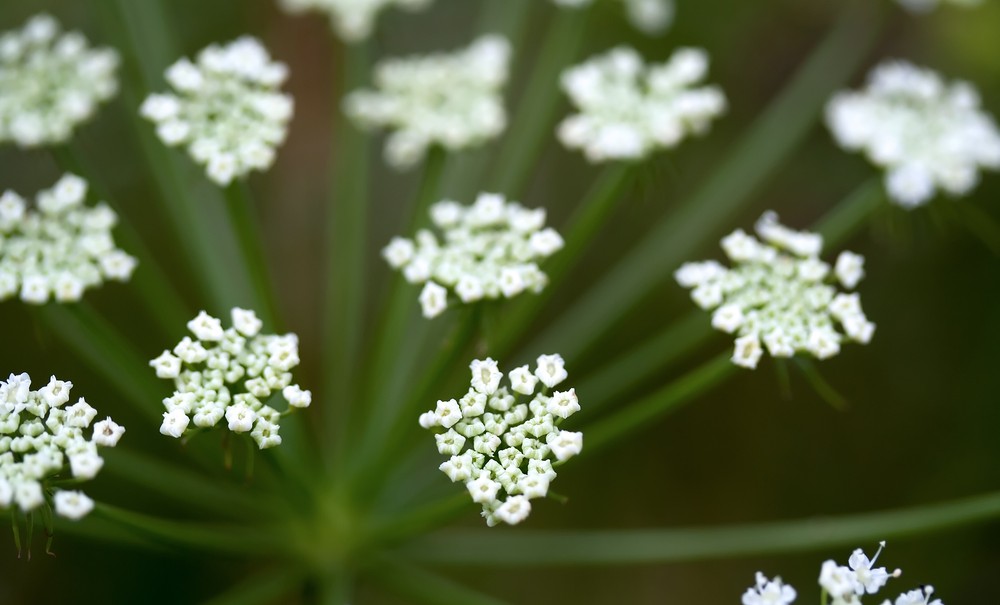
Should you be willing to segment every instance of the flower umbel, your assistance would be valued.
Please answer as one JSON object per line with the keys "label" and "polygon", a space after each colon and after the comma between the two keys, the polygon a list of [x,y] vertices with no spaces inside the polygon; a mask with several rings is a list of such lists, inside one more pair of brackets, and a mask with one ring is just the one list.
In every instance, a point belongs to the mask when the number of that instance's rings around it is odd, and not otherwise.
{"label": "flower umbel", "polygon": [[567,148],[582,150],[590,162],[643,159],[658,150],[673,148],[689,135],[705,133],[711,120],[720,115],[726,108],[725,96],[717,87],[693,87],[705,78],[708,68],[708,56],[703,50],[690,48],[680,49],[666,63],[646,65],[640,55],[631,48],[619,47],[563,72],[562,86],[579,112],[566,118],[559,126],[558,137]]}
{"label": "flower umbel", "polygon": [[128,281],[138,261],[116,247],[110,231],[117,221],[117,214],[103,202],[91,207],[84,206],[88,183],[75,175],[65,174],[52,188],[37,193],[35,208],[29,208],[25,200],[11,190],[0,195],[0,301],[19,293],[22,301],[33,304],[43,304],[53,297],[59,302],[79,301],[86,289],[100,285],[107,279]]}
{"label": "flower umbel", "polygon": [[464,206],[452,201],[441,201],[430,208],[432,223],[444,232],[443,243],[429,230],[418,231],[415,240],[396,237],[383,250],[383,256],[392,267],[401,270],[406,280],[416,284],[425,284],[420,300],[425,318],[433,318],[447,309],[449,289],[461,303],[472,303],[484,299],[511,298],[525,291],[540,292],[547,283],[547,277],[536,264],[562,248],[563,240],[555,230],[544,227],[546,214],[544,209],[526,209],[516,202],[507,202],[502,195],[482,193],[472,206]]}
{"label": "flower umbel", "polygon": [[[527,364],[508,373],[510,388],[501,385],[502,373],[494,359],[474,360],[470,366],[472,377],[470,390],[459,400],[438,401],[436,408],[421,415],[419,420],[422,427],[437,430],[436,440],[439,452],[451,457],[439,467],[454,482],[464,482],[474,502],[481,504],[487,524],[492,527],[501,521],[513,525],[525,519],[531,511],[530,499],[546,497],[551,481],[556,477],[555,468],[582,450],[582,433],[560,430],[560,423],[580,409],[575,390],[549,391],[566,379],[564,363],[560,355],[541,355],[532,376]],[[534,389],[539,380],[545,385],[537,394]]]}
{"label": "flower umbel", "polygon": [[[232,312],[233,327],[223,329],[220,320],[202,312],[187,325],[195,338],[186,337],[171,351],[165,351],[150,363],[159,378],[174,379],[176,391],[173,395],[163,400],[165,409],[160,433],[178,439],[191,431],[190,423],[199,428],[214,428],[224,417],[230,431],[238,433],[249,433],[261,450],[281,444],[279,419],[297,409],[307,407],[311,404],[311,393],[292,383],[291,370],[299,364],[297,335],[291,333],[281,336],[260,334],[261,323],[252,311],[234,308]],[[271,405],[279,392],[288,405],[285,411],[279,412]]]}
{"label": "flower umbel", "polygon": [[25,514],[45,505],[54,503],[56,514],[75,520],[82,518],[93,508],[93,501],[80,491],[63,491],[50,485],[52,481],[72,476],[75,480],[82,481],[94,478],[105,463],[98,453],[99,447],[114,447],[126,430],[109,418],[94,424],[88,440],[85,433],[98,412],[82,398],[72,405],[68,405],[72,383],[52,377],[44,387],[31,391],[31,377],[24,372],[19,375],[11,374],[6,381],[0,381],[0,510],[16,505]]}
{"label": "flower umbel", "polygon": [[421,160],[430,146],[437,145],[451,151],[473,147],[498,136],[506,127],[506,115],[503,104],[502,89],[507,80],[511,50],[507,39],[496,35],[488,35],[479,38],[467,48],[451,53],[440,53],[407,58],[382,60],[376,67],[375,82],[377,90],[362,89],[351,93],[344,99],[344,109],[348,116],[360,125],[369,128],[383,127],[392,130],[386,141],[385,156],[389,164],[400,169],[410,167]]}
{"label": "flower umbel", "polygon": [[93,116],[98,105],[114,96],[118,88],[116,72],[120,60],[118,54],[110,48],[90,48],[85,37],[77,31],[61,33],[59,23],[50,15],[40,14],[30,19],[21,29],[0,34],[0,142],[12,141],[22,147],[34,147],[69,142],[75,128]]}
{"label": "flower umbel", "polygon": [[284,63],[272,62],[267,51],[256,38],[245,36],[223,46],[211,45],[200,52],[195,64],[184,57],[167,69],[166,78],[176,93],[150,95],[140,107],[141,114],[156,124],[158,137],[169,146],[185,145],[190,155],[196,162],[205,166],[209,177],[222,187],[254,170],[266,170],[273,164],[277,146],[284,141],[293,111],[292,97],[277,90],[289,73]]}
{"label": "flower umbel", "polygon": [[886,170],[885,185],[891,200],[902,207],[910,208],[925,204],[940,190],[952,196],[966,195],[978,184],[980,169],[1000,170],[1000,132],[991,116],[981,110],[979,94],[972,84],[965,82],[945,83],[938,73],[901,61],[882,63],[869,74],[867,87],[859,92],[841,92],[832,99],[827,108],[827,124],[841,147],[853,151],[863,151],[871,162]]}
{"label": "flower umbel", "polygon": [[863,257],[849,252],[842,253],[832,274],[830,266],[818,258],[822,245],[821,235],[805,232],[797,232],[781,225],[776,214],[768,212],[757,222],[756,230],[764,243],[738,229],[722,240],[722,247],[736,266],[727,268],[715,261],[686,263],[674,275],[680,286],[692,289],[691,297],[702,309],[714,309],[712,325],[717,329],[738,335],[732,361],[744,367],[755,368],[765,348],[774,357],[790,357],[803,351],[823,360],[838,353],[844,340],[868,344],[876,327],[864,316],[858,294],[839,293],[833,282],[838,281],[846,287],[852,287],[863,277]]}
{"label": "flower umbel", "polygon": [[368,38],[374,27],[377,15],[382,9],[393,6],[408,10],[417,10],[430,5],[433,0],[280,0],[280,4],[285,10],[295,13],[312,10],[327,13],[331,20],[333,27],[341,38],[348,42],[356,42]]}

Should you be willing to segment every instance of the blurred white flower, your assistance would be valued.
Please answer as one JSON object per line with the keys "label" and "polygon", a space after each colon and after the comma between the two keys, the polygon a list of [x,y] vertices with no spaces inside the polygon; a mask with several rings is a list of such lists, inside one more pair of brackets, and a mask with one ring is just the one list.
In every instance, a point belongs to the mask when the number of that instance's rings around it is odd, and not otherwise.
{"label": "blurred white flower", "polygon": [[952,196],[967,195],[979,182],[979,170],[1000,170],[1000,133],[992,117],[981,110],[979,94],[972,84],[965,82],[946,83],[937,73],[902,61],[882,63],[870,73],[867,85],[861,92],[840,92],[828,104],[826,116],[828,126],[840,146],[847,150],[864,152],[871,162],[886,170],[885,183],[890,199],[898,205],[909,208],[925,204],[940,190]]}
{"label": "blurred white flower", "polygon": [[24,148],[65,143],[70,140],[75,128],[93,116],[99,104],[113,97],[118,88],[116,73],[120,60],[118,54],[110,48],[90,48],[85,37],[77,31],[62,33],[56,19],[46,14],[33,16],[21,29],[0,33],[0,142],[11,141]]}
{"label": "blurred white flower", "polygon": [[783,583],[780,576],[770,580],[758,571],[756,577],[756,585],[745,592],[742,598],[742,605],[791,605],[797,596],[794,588]]}
{"label": "blurred white flower", "polygon": [[414,165],[423,158],[428,148],[436,144],[452,152],[479,145],[499,135],[505,129],[507,119],[503,104],[502,89],[507,80],[511,46],[505,38],[495,35],[488,35],[479,38],[467,48],[451,53],[442,53],[399,59],[386,59],[377,64],[375,78],[376,90],[364,89],[352,92],[344,100],[344,110],[350,118],[363,127],[390,129],[384,150],[388,164],[401,169]]}
{"label": "blurred white flower", "polygon": [[708,56],[703,50],[690,48],[679,49],[666,63],[647,65],[636,51],[627,47],[619,47],[565,71],[562,76],[562,86],[579,112],[564,119],[558,128],[559,139],[568,148],[581,150],[591,162],[644,159],[657,150],[673,148],[689,135],[705,133],[712,119],[722,114],[726,108],[726,100],[721,90],[713,86],[695,88],[708,74]]}
{"label": "blurred white flower", "polygon": [[[666,31],[673,22],[675,11],[675,5],[674,0],[621,0],[625,3],[626,16],[633,27],[648,35],[659,35]],[[593,0],[552,0],[557,4],[565,7],[576,8],[587,6],[593,3]]]}
{"label": "blurred white flower", "polygon": [[167,146],[185,145],[191,157],[204,166],[210,179],[223,186],[253,170],[265,171],[273,164],[277,147],[284,141],[294,106],[292,97],[278,90],[287,77],[289,69],[282,63],[272,61],[263,45],[256,38],[244,36],[224,46],[210,45],[199,53],[195,64],[184,57],[167,69],[165,77],[176,93],[152,94],[141,104],[140,113],[157,125],[157,134]]}
{"label": "blurred white flower", "polygon": [[348,42],[355,42],[368,38],[374,27],[377,15],[382,9],[393,6],[408,10],[418,10],[430,5],[433,0],[279,0],[279,4],[289,12],[296,13],[311,11],[327,13],[335,30],[342,39]]}
{"label": "blurred white flower", "polygon": [[937,8],[939,4],[952,4],[957,6],[970,7],[978,6],[983,4],[983,0],[896,0],[900,5],[914,13],[927,13]]}

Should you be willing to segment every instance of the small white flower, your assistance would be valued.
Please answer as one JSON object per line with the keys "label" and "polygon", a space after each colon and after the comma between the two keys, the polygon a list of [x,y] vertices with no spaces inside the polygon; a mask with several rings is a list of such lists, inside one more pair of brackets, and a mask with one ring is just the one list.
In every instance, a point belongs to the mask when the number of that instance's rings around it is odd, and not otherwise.
{"label": "small white flower", "polygon": [[398,269],[406,265],[414,257],[415,248],[412,241],[401,237],[394,237],[387,246],[383,249],[382,254],[391,267]]}
{"label": "small white flower", "polygon": [[742,311],[740,306],[736,304],[727,304],[717,308],[713,314],[712,321],[712,326],[727,333],[733,333],[742,325],[744,320]]}
{"label": "small white flower", "polygon": [[53,498],[55,507],[55,512],[59,515],[74,520],[78,520],[90,513],[94,506],[94,501],[80,491],[65,491],[61,490],[56,492]]}
{"label": "small white flower", "polygon": [[439,452],[446,455],[459,455],[467,439],[453,429],[449,429],[446,433],[435,435]]}
{"label": "small white flower", "polygon": [[21,480],[14,485],[13,494],[13,499],[24,512],[31,511],[44,503],[44,497],[41,485],[37,481],[31,480]]}
{"label": "small white flower", "polygon": [[93,429],[92,441],[99,446],[108,447],[115,447],[126,430],[124,427],[116,423],[108,416],[105,420],[95,423]]}
{"label": "small white flower", "polygon": [[251,431],[254,423],[257,419],[257,415],[249,406],[244,403],[238,403],[227,408],[225,414],[229,430],[239,433],[243,433]]}
{"label": "small white flower", "polygon": [[569,391],[561,392],[554,392],[548,399],[546,406],[546,410],[551,414],[560,418],[565,419],[581,409],[575,389],[570,389]]}
{"label": "small white flower", "polygon": [[233,326],[242,336],[251,337],[256,336],[261,330],[263,323],[252,310],[244,309],[236,307],[232,309],[231,314]]}
{"label": "small white flower", "polygon": [[427,281],[419,296],[419,301],[421,305],[423,314],[425,318],[431,319],[441,314],[447,307],[447,290],[441,286],[432,281]]}
{"label": "small white flower", "polygon": [[834,560],[827,560],[822,565],[819,580],[820,586],[834,599],[842,598],[856,593],[858,583],[854,573],[850,568],[843,566],[839,566]]}
{"label": "small white flower", "polygon": [[71,382],[59,380],[53,375],[47,385],[38,391],[39,394],[47,405],[51,408],[56,408],[60,407],[69,401],[70,393],[73,386]]}
{"label": "small white flower", "polygon": [[194,319],[188,322],[187,327],[201,342],[210,342],[222,340],[224,333],[220,320],[209,315],[205,311],[201,311]]}
{"label": "small white flower", "polygon": [[557,459],[562,462],[582,452],[583,438],[582,432],[561,431],[555,432],[547,434],[546,442]]}
{"label": "small white flower", "polygon": [[525,519],[530,514],[531,508],[530,501],[524,496],[510,496],[495,512],[496,517],[510,525],[514,525],[519,523]]}
{"label": "small white flower", "polygon": [[[882,587],[886,584],[890,576],[885,567],[873,568],[875,562],[884,547],[885,542],[882,542],[875,556],[870,560],[860,548],[855,550],[848,559],[848,564],[853,571],[858,585],[858,589],[869,594],[874,594]],[[859,596],[863,592],[858,592]]]}
{"label": "small white flower", "polygon": [[393,6],[408,10],[416,10],[428,6],[433,0],[280,0],[279,4],[288,12],[296,13],[309,10],[327,13],[336,32],[345,42],[356,42],[368,38],[372,31],[378,13],[386,7]]}
{"label": "small white flower", "polygon": [[849,251],[843,251],[838,257],[834,269],[837,277],[843,286],[849,289],[853,289],[864,276],[864,257]]}
{"label": "small white flower", "polygon": [[791,605],[797,597],[795,589],[783,583],[780,577],[769,580],[760,572],[756,573],[756,587],[749,588],[742,598],[742,605]]}
{"label": "small white flower", "polygon": [[181,437],[189,424],[190,420],[186,414],[181,409],[174,409],[163,413],[163,421],[160,428],[160,433],[166,436],[177,438]]}
{"label": "small white flower", "polygon": [[496,500],[496,496],[501,488],[501,484],[491,479],[488,471],[482,471],[477,479],[469,481],[466,486],[474,502],[481,504],[486,504]]}
{"label": "small white flower", "polygon": [[532,395],[539,379],[530,371],[528,366],[524,365],[513,370],[508,375],[511,385],[512,390],[518,393],[526,395]]}
{"label": "small white flower", "polygon": [[312,395],[310,391],[301,389],[298,385],[289,385],[283,389],[282,394],[290,406],[300,408],[310,407],[309,406],[312,400]]}
{"label": "small white flower", "polygon": [[78,453],[69,455],[70,466],[73,477],[79,479],[93,479],[103,466],[104,460],[93,450],[85,450]]}
{"label": "small white flower", "polygon": [[472,387],[479,392],[491,395],[496,392],[503,374],[499,371],[496,361],[489,357],[484,360],[475,360],[470,364],[470,368],[472,375]]}
{"label": "small white flower", "polygon": [[536,363],[535,376],[547,387],[552,388],[561,383],[568,375],[565,369],[565,362],[559,354],[552,355],[542,355],[537,358]]}

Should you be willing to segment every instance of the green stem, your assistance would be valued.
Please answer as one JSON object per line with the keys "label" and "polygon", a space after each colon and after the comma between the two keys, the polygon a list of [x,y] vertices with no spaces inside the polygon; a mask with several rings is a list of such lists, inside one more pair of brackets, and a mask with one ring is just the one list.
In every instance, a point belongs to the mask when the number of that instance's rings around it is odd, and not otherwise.
{"label": "green stem", "polygon": [[825,588],[821,588],[820,597],[820,605],[827,605],[828,599],[828,593],[826,589]]}
{"label": "green stem", "polygon": [[354,585],[356,581],[352,574],[344,570],[332,570],[321,575],[319,579],[319,590],[320,592],[318,602],[321,605],[348,605],[354,601]]}
{"label": "green stem", "polygon": [[828,251],[839,245],[856,232],[871,216],[874,212],[885,206],[886,198],[880,179],[874,178],[865,182],[849,194],[820,219],[818,231],[824,237],[824,246]]}
{"label": "green stem", "polygon": [[21,558],[22,546],[20,533],[20,529],[17,516],[17,510],[16,506],[11,506],[11,522],[14,540],[17,551],[18,558]]}
{"label": "green stem", "polygon": [[407,603],[434,605],[502,605],[506,602],[474,590],[443,576],[419,568],[394,558],[383,556],[371,569],[372,575],[378,580],[378,584],[406,599]]}
{"label": "green stem", "polygon": [[795,357],[794,361],[816,393],[826,402],[834,408],[840,411],[846,410],[849,406],[848,402],[829,382],[825,380],[812,360],[801,357]]}
{"label": "green stem", "polygon": [[255,291],[257,306],[261,312],[261,317],[266,325],[277,331],[281,331],[279,307],[275,297],[275,291],[269,278],[266,255],[263,248],[263,238],[257,221],[254,216],[253,197],[245,179],[237,179],[224,189],[229,219],[236,233],[243,259]]}
{"label": "green stem", "polygon": [[245,580],[229,588],[224,592],[206,601],[203,605],[266,605],[278,602],[284,602],[284,597],[287,597],[297,589],[302,580],[302,572],[293,566],[286,566],[262,571],[256,571]]}
{"label": "green stem", "polygon": [[423,563],[468,566],[542,567],[580,565],[626,565],[686,562],[804,552],[846,546],[878,540],[908,537],[993,521],[1000,519],[1000,491],[978,496],[923,506],[834,517],[704,528],[614,530],[575,532],[543,531],[502,532],[479,530],[447,532],[430,535],[396,550],[398,554]]}
{"label": "green stem", "polygon": [[652,420],[683,405],[709,389],[731,374],[735,368],[730,359],[730,353],[727,352],[712,359],[656,392],[628,406],[621,412],[595,422],[585,430],[585,445],[583,452],[588,455],[634,430],[648,426]]}
{"label": "green stem", "polygon": [[591,290],[579,298],[524,349],[531,351],[559,349],[565,358],[575,358],[591,347],[623,316],[654,289],[697,249],[715,238],[730,218],[751,200],[752,196],[783,163],[805,137],[830,94],[845,82],[866,54],[875,37],[868,2],[853,2],[839,23],[800,68],[796,75],[732,152],[701,189],[676,210],[665,217]]}
{"label": "green stem", "polygon": [[458,485],[458,491],[453,496],[433,502],[414,511],[403,514],[394,514],[391,518],[375,522],[375,526],[372,532],[372,539],[381,543],[392,544],[399,543],[413,536],[425,534],[430,530],[441,526],[452,520],[457,515],[475,505],[471,500],[467,491]]}
{"label": "green stem", "polygon": [[[324,364],[326,369],[321,398],[325,406],[320,442],[324,447],[327,461],[338,465],[347,452],[345,435],[350,422],[349,417],[358,387],[357,376],[361,368],[358,360],[365,314],[365,251],[368,217],[370,137],[353,126],[340,109],[336,107],[332,146],[333,150],[333,199],[328,212],[327,235],[327,277],[324,310]],[[343,92],[358,87],[369,75],[372,50],[366,42],[344,47],[341,83],[334,97],[338,99]]]}

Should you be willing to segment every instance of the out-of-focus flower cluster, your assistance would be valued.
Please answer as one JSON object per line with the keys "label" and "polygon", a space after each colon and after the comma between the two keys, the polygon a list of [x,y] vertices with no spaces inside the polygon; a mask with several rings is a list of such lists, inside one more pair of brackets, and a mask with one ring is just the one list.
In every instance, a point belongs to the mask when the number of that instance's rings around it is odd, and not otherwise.
{"label": "out-of-focus flower cluster", "polygon": [[917,13],[924,13],[929,12],[935,9],[941,4],[952,4],[957,6],[970,7],[978,6],[982,4],[984,0],[897,0],[898,3],[910,11]]}
{"label": "out-of-focus flower cluster", "polygon": [[349,42],[355,42],[368,38],[373,30],[378,13],[385,8],[393,6],[409,10],[417,10],[430,5],[433,0],[280,0],[281,6],[286,10],[293,13],[312,11],[327,13],[335,30],[342,39]]}
{"label": "out-of-focus flower cluster", "polygon": [[846,251],[840,254],[833,269],[818,257],[822,247],[822,236],[807,232],[797,232],[780,225],[776,214],[768,212],[756,223],[756,230],[763,242],[739,229],[722,239],[722,247],[735,266],[727,268],[715,261],[686,263],[674,275],[680,286],[692,289],[691,297],[702,309],[715,309],[711,324],[717,329],[738,335],[732,360],[735,364],[754,369],[763,353],[762,344],[773,357],[790,357],[803,351],[823,360],[839,353],[843,340],[869,343],[875,327],[863,313],[858,294],[838,292],[833,278],[846,288],[853,289],[864,275],[862,256]]}
{"label": "out-of-focus flower cluster", "polygon": [[81,492],[59,490],[53,483],[62,480],[71,483],[95,478],[105,461],[98,453],[99,447],[114,447],[125,432],[125,428],[117,424],[109,417],[90,426],[98,412],[83,398],[68,406],[72,383],[52,377],[44,387],[31,391],[31,377],[24,372],[0,382],[0,510],[15,505],[26,513],[41,507],[51,498],[59,515],[78,520],[93,509],[93,501]]}
{"label": "out-of-focus flower cluster", "polygon": [[506,126],[506,115],[503,104],[502,89],[508,78],[510,46],[505,37],[488,35],[479,38],[467,48],[454,52],[380,61],[376,67],[375,80],[376,90],[364,89],[352,92],[344,100],[345,112],[359,125],[369,128],[383,127],[392,131],[387,137],[385,155],[387,162],[397,168],[406,168],[420,161],[430,146],[438,145],[450,151],[460,150],[484,143],[500,134]]}
{"label": "out-of-focus flower cluster", "polygon": [[94,114],[98,104],[111,98],[118,90],[116,71],[119,64],[119,55],[110,48],[90,48],[85,37],[78,32],[61,33],[59,23],[49,15],[41,14],[30,19],[21,29],[0,34],[0,142],[12,141],[23,147],[59,144],[69,141],[75,128]]}
{"label": "out-of-focus flower cluster", "polygon": [[871,72],[866,88],[859,92],[844,92],[834,96],[827,109],[827,123],[838,143],[847,150],[863,151],[870,161],[886,170],[885,185],[891,199],[899,205],[909,208],[927,203],[939,189],[955,197],[967,194],[977,185],[981,169],[1000,170],[1000,132],[992,118],[981,110],[979,94],[971,83],[961,81],[948,84],[935,72],[900,61],[883,63]]}
{"label": "out-of-focus flower cluster", "polygon": [[166,70],[166,79],[176,92],[150,95],[140,107],[141,114],[156,123],[158,137],[169,146],[185,145],[190,155],[197,163],[205,165],[208,176],[218,184],[224,186],[254,170],[266,170],[273,164],[277,147],[284,141],[293,111],[293,98],[277,90],[288,76],[288,68],[282,63],[272,61],[263,45],[256,38],[244,36],[224,46],[210,45],[198,54],[196,64],[183,57]]}
{"label": "out-of-focus flower cluster", "polygon": [[459,400],[438,401],[436,408],[421,415],[419,420],[422,427],[438,431],[435,437],[439,452],[451,458],[439,467],[454,482],[464,483],[474,501],[483,507],[482,515],[491,527],[502,521],[512,525],[523,521],[531,511],[530,499],[545,497],[552,481],[557,475],[554,468],[581,452],[583,433],[560,430],[560,423],[580,409],[575,390],[550,391],[567,378],[563,359],[557,354],[539,356],[533,373],[526,364],[507,374],[510,386],[500,386],[503,375],[494,359],[474,360],[470,366],[472,375],[470,391]]}
{"label": "out-of-focus flower cluster", "polygon": [[400,269],[408,282],[425,285],[419,297],[425,318],[434,318],[448,307],[449,289],[463,303],[473,303],[482,299],[511,298],[527,290],[538,292],[544,288],[548,279],[536,263],[562,248],[564,241],[553,228],[544,228],[546,214],[544,209],[526,209],[516,202],[507,202],[502,195],[482,193],[472,206],[464,206],[452,201],[442,201],[432,206],[430,212],[433,223],[444,232],[443,243],[429,230],[419,230],[414,241],[396,236],[383,250],[383,256],[393,268]]}
{"label": "out-of-focus flower cluster", "polygon": [[[672,23],[675,12],[675,5],[673,0],[624,0],[627,18],[633,27],[649,35],[656,35],[665,31]],[[595,0],[553,0],[558,5],[576,8],[590,5]]]}
{"label": "out-of-focus flower cluster", "polygon": [[[237,433],[249,433],[261,450],[281,444],[279,419],[295,409],[309,407],[312,393],[292,383],[291,370],[299,364],[298,339],[295,334],[277,335],[259,334],[263,324],[253,311],[235,308],[231,312],[233,327],[223,329],[220,320],[202,312],[186,325],[196,338],[186,337],[171,351],[165,351],[150,363],[159,378],[173,379],[176,392],[162,401],[166,409],[160,431],[163,435],[179,438],[190,432],[189,423],[200,429],[213,428],[224,418],[230,430]],[[279,392],[288,405],[284,412],[277,411],[271,404]]]}
{"label": "out-of-focus flower cluster", "polygon": [[559,139],[568,148],[581,150],[591,162],[643,159],[657,150],[672,148],[688,136],[705,132],[711,121],[726,109],[726,100],[721,90],[713,86],[695,88],[708,74],[708,56],[703,50],[690,48],[680,49],[665,63],[646,65],[635,49],[619,47],[565,71],[562,77],[562,86],[579,112],[566,118],[558,128]]}
{"label": "out-of-focus flower cluster", "polygon": [[36,197],[36,209],[31,209],[23,198],[9,190],[0,195],[0,301],[19,293],[24,303],[43,304],[52,296],[59,302],[80,301],[85,289],[99,285],[106,279],[125,281],[129,279],[137,263],[135,259],[116,247],[110,231],[117,221],[116,213],[103,202],[91,208],[84,205],[88,184],[76,175],[66,174],[50,189],[39,192]]}

